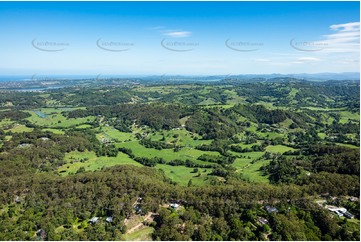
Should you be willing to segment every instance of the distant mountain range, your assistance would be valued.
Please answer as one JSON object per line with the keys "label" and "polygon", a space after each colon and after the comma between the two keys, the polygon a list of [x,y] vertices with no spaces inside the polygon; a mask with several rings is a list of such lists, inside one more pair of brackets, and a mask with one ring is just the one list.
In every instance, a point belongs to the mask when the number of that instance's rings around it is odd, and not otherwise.
{"label": "distant mountain range", "polygon": [[273,73],[275,74],[256,75],[258,74],[252,75],[254,74],[246,75],[240,75],[236,77],[249,78],[263,78],[268,79],[280,77],[288,77],[300,79],[304,79],[316,81],[337,80],[360,80],[360,73],[358,72],[345,72],[341,73],[320,73],[310,74],[306,73],[294,74],[281,74]]}
{"label": "distant mountain range", "polygon": [[311,74],[307,73],[291,74],[281,74],[277,73],[269,74],[248,74],[230,75],[232,74],[224,75],[155,75],[86,75],[45,75],[47,76],[35,75],[32,76],[28,75],[8,75],[0,76],[0,82],[29,81],[61,80],[92,79],[101,79],[124,78],[139,79],[143,80],[172,81],[217,81],[225,79],[250,79],[261,78],[265,79],[282,78],[290,78],[305,79],[311,81],[343,80],[360,80],[360,72],[344,72],[342,73],[319,73]]}
{"label": "distant mountain range", "polygon": [[241,80],[256,79],[266,79],[264,80],[279,78],[289,78],[304,79],[310,81],[323,81],[334,80],[338,81],[343,80],[360,80],[360,72],[344,72],[342,73],[320,73],[310,74],[306,73],[294,74],[281,74],[277,73],[271,74],[253,74],[225,75],[195,76],[173,75],[163,75],[161,76],[157,75],[142,77],[139,78],[144,79],[150,80],[177,81],[188,81],[193,80],[202,81],[217,81],[227,79],[237,79]]}

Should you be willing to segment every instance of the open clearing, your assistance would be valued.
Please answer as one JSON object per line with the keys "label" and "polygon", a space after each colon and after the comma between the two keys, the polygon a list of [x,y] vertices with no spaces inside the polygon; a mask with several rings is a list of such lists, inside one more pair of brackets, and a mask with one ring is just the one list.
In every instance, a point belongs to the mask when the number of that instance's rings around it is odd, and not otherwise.
{"label": "open clearing", "polygon": [[61,175],[67,175],[71,173],[75,173],[79,168],[84,167],[86,171],[90,171],[99,170],[103,167],[108,167],[118,165],[127,165],[142,166],[142,165],[129,158],[126,154],[119,152],[117,157],[97,157],[95,153],[87,151],[83,152],[74,151],[66,154],[65,159],[66,163],[58,169]]}

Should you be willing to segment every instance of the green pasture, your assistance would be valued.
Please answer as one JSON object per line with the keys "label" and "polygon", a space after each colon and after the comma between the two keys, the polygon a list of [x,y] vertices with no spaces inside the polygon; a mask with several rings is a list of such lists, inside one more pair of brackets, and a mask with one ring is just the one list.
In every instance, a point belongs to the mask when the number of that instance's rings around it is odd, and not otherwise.
{"label": "green pasture", "polygon": [[26,111],[31,114],[31,117],[30,117],[26,119],[37,125],[45,127],[64,127],[64,128],[68,127],[75,126],[86,123],[87,122],[93,122],[95,119],[95,117],[76,118],[77,119],[73,118],[68,119],[61,114],[64,110],[55,108],[42,108],[38,110]]}
{"label": "green pasture", "polygon": [[287,146],[281,145],[275,145],[273,146],[268,146],[266,147],[266,151],[268,151],[274,153],[281,153],[281,154],[288,151],[293,151],[296,149]]}
{"label": "green pasture", "polygon": [[202,185],[206,184],[209,178],[208,174],[212,171],[212,169],[200,168],[198,168],[198,171],[202,174],[198,177],[198,173],[194,173],[193,170],[195,168],[190,168],[183,166],[172,166],[164,164],[157,164],[156,167],[158,169],[162,169],[167,177],[168,177],[173,181],[181,185],[186,186],[187,186],[190,179],[192,179],[192,184],[195,185]]}
{"label": "green pasture", "polygon": [[[120,152],[117,157],[97,157],[95,153],[87,151],[83,152],[74,151],[66,154],[65,158],[66,164],[58,168],[58,172],[62,175],[67,175],[70,173],[75,173],[79,168],[84,167],[86,171],[92,171],[99,170],[103,167],[109,167],[119,165],[128,165],[143,166],[130,158],[125,154]],[[82,159],[85,159],[85,161],[81,162]]]}
{"label": "green pasture", "polygon": [[146,226],[146,227],[140,229],[131,233],[127,234],[124,235],[124,240],[127,241],[152,241],[152,233],[154,232],[154,228]]}
{"label": "green pasture", "polygon": [[213,141],[209,140],[201,140],[201,136],[192,133],[187,131],[186,129],[175,129],[177,130],[173,130],[157,132],[148,136],[154,141],[161,141],[164,136],[165,140],[165,142],[171,143],[171,142],[176,144],[177,145],[188,147],[195,147],[199,145],[205,144],[209,144]]}
{"label": "green pasture", "polygon": [[24,125],[15,124],[11,129],[6,130],[6,131],[10,131],[14,133],[18,133],[29,132],[33,131],[33,128],[29,128]]}
{"label": "green pasture", "polygon": [[174,159],[184,160],[184,161],[188,159],[196,162],[202,164],[209,164],[206,162],[202,161],[198,161],[197,158],[203,154],[216,155],[214,156],[220,155],[219,152],[209,151],[203,151],[192,148],[183,148],[177,152],[173,151],[173,149],[165,149],[159,150],[152,148],[147,148],[142,145],[136,140],[136,141],[127,142],[123,143],[117,143],[116,146],[119,147],[123,147],[131,149],[136,157],[145,157],[150,158],[157,157],[162,158],[167,161],[176,160]]}

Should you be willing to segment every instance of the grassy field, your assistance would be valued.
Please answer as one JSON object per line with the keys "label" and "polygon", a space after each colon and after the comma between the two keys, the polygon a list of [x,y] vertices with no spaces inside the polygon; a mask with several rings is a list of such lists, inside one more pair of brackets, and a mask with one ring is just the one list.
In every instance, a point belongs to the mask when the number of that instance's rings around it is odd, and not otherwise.
{"label": "grassy field", "polygon": [[213,141],[209,140],[201,140],[201,137],[197,134],[193,134],[184,129],[179,129],[177,130],[171,130],[167,131],[157,132],[153,135],[150,136],[151,140],[158,141],[162,140],[163,136],[164,137],[164,141],[169,143],[172,142],[178,145],[189,147],[195,147],[199,145],[205,144],[209,144]]}
{"label": "grassy field", "polygon": [[286,128],[287,128],[294,122],[290,119],[288,118],[282,122],[279,123],[281,127]]}
{"label": "grassy field", "polygon": [[354,149],[360,149],[360,147],[353,145],[350,144],[336,143],[337,145],[346,147]]}
{"label": "grassy field", "polygon": [[148,157],[146,158],[161,157],[167,161],[176,160],[174,159],[184,160],[184,161],[188,159],[202,164],[206,164],[208,163],[202,161],[198,161],[197,158],[203,154],[216,155],[221,155],[217,152],[211,151],[202,151],[192,148],[183,148],[179,151],[174,153],[173,149],[165,149],[159,150],[152,148],[147,148],[143,146],[137,141],[130,141],[132,142],[128,142],[120,143],[116,144],[117,147],[123,147],[131,149],[136,157]]}
{"label": "grassy field", "polygon": [[4,128],[9,126],[13,124],[15,122],[10,120],[10,119],[4,119],[0,120],[0,128]]}
{"label": "grassy field", "polygon": [[202,175],[198,177],[198,173],[193,173],[193,168],[189,168],[184,166],[173,166],[162,164],[157,164],[156,167],[158,169],[162,169],[167,177],[169,177],[172,181],[176,182],[181,185],[186,186],[187,186],[190,179],[192,179],[192,184],[195,185],[203,185],[207,183],[208,179],[208,175],[211,171],[211,169],[202,168],[198,168],[198,170],[201,174]]}
{"label": "grassy field", "polygon": [[97,138],[100,140],[104,138],[108,139],[113,140],[116,142],[124,142],[128,140],[134,140],[135,138],[134,134],[132,133],[121,132],[114,128],[109,126],[109,127],[104,126],[99,129],[95,130],[100,132],[101,133],[97,134]]}
{"label": "grassy field", "polygon": [[[82,152],[75,151],[66,154],[65,158],[66,164],[60,167],[59,167],[58,171],[64,176],[70,173],[75,173],[79,168],[84,167],[86,171],[90,171],[99,170],[103,167],[108,167],[118,165],[127,165],[142,166],[142,165],[131,159],[124,153],[119,153],[117,157],[97,157],[94,152],[88,152],[90,151]],[[86,161],[81,162],[82,159]]]}
{"label": "grassy field", "polygon": [[340,123],[347,123],[351,120],[352,121],[359,121],[360,119],[360,115],[359,113],[355,113],[347,111],[342,111],[337,113],[340,114],[341,118],[340,119]]}
{"label": "grassy field", "polygon": [[[183,148],[178,152],[174,152],[173,149],[165,149],[159,150],[152,148],[147,148],[140,144],[138,140],[135,137],[135,133],[144,131],[146,130],[134,129],[132,133],[121,132],[109,126],[104,126],[94,131],[101,132],[96,135],[99,140],[105,138],[114,142],[117,147],[121,147],[130,148],[136,157],[148,157],[146,158],[160,157],[167,161],[178,159],[184,161],[188,159],[200,164],[211,164],[208,162],[197,160],[197,158],[203,154],[220,155],[218,152],[208,152],[202,151],[192,148],[200,144],[207,144],[212,141],[198,140],[194,140],[189,132],[183,129],[158,132],[154,132],[148,135],[153,140],[161,140],[164,136],[166,142],[176,141],[177,144],[189,147]],[[159,164],[155,167],[164,171],[166,176],[173,180],[173,181],[185,186],[186,186],[191,178],[194,185],[202,185],[207,183],[208,178],[207,174],[211,172],[211,169],[198,169],[202,176],[196,177],[198,173],[192,173],[194,169],[183,166],[172,166],[163,164]],[[89,158],[89,152],[86,154],[80,154],[72,152],[73,158],[80,160],[80,159],[88,157],[90,165],[87,165],[86,170],[100,169],[99,162],[94,161],[95,158],[93,153]],[[84,163],[78,162],[72,164],[67,170],[65,174],[69,172],[76,172]],[[109,166],[114,163],[111,158],[106,158],[106,164]],[[131,159],[126,155],[121,154],[127,157],[129,163],[140,165]],[[62,170],[68,166],[69,164],[62,166]],[[98,160],[104,157],[96,158]],[[173,137],[177,134],[177,138]]]}
{"label": "grassy field", "polygon": [[270,162],[268,161],[261,160],[259,161],[258,161],[253,164],[251,164],[246,168],[240,171],[240,172],[244,178],[248,179],[253,182],[267,183],[269,182],[268,177],[269,176],[264,176],[260,170],[260,168],[264,165],[266,165]]}
{"label": "grassy field", "polygon": [[270,146],[266,147],[266,151],[268,151],[274,153],[283,153],[289,151],[293,151],[296,149],[282,145],[276,145],[274,146]]}
{"label": "grassy field", "polygon": [[124,236],[124,240],[127,241],[152,241],[152,236],[151,236],[154,231],[154,228],[150,227],[145,227],[143,228],[138,230],[134,232],[129,234],[125,234]]}
{"label": "grassy field", "polygon": [[266,165],[270,162],[269,161],[261,160],[256,161],[252,165],[252,161],[261,157],[264,153],[265,152],[249,152],[245,153],[242,153],[242,155],[248,157],[246,158],[237,158],[233,164],[231,165],[236,168],[238,173],[241,174],[244,178],[248,179],[253,182],[268,182],[268,176],[263,176],[262,172],[259,170],[261,166]]}
{"label": "grassy field", "polygon": [[93,127],[89,124],[82,124],[75,127],[78,129],[85,129]]}
{"label": "grassy field", "polygon": [[27,118],[29,121],[40,126],[47,127],[62,127],[67,128],[65,127],[75,126],[83,124],[87,122],[91,122],[95,120],[95,117],[76,118],[76,119],[70,118],[72,119],[68,119],[61,114],[64,110],[65,109],[51,108],[43,108],[38,110],[26,111],[31,114],[31,117]]}
{"label": "grassy field", "polygon": [[292,89],[288,94],[288,98],[291,99],[295,98],[295,97],[299,90],[294,88],[292,88]]}
{"label": "grassy field", "polygon": [[316,111],[340,111],[345,109],[343,108],[331,108],[315,107],[304,107],[302,108]]}
{"label": "grassy field", "polygon": [[4,137],[6,138],[3,140],[7,141],[11,140],[12,136],[8,135]]}
{"label": "grassy field", "polygon": [[325,139],[327,137],[326,133],[324,133],[320,132],[319,134],[318,132],[318,136],[322,139]]}
{"label": "grassy field", "polygon": [[65,131],[59,129],[55,129],[48,128],[44,129],[43,130],[43,131],[47,131],[51,132],[55,134],[65,134]]}
{"label": "grassy field", "polygon": [[261,138],[267,138],[272,139],[277,138],[281,138],[285,137],[285,134],[281,133],[273,132],[257,132],[257,135]]}
{"label": "grassy field", "polygon": [[14,133],[18,133],[29,132],[33,131],[33,128],[29,128],[23,125],[16,124],[10,129],[5,131],[10,131]]}

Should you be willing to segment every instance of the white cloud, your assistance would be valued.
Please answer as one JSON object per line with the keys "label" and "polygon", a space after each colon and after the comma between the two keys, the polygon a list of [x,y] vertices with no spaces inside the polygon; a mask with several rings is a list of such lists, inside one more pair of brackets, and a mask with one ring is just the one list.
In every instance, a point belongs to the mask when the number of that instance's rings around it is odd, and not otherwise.
{"label": "white cloud", "polygon": [[152,27],[148,29],[153,30],[163,35],[164,36],[172,38],[182,38],[191,36],[192,32],[188,31],[185,31],[177,29],[167,29],[166,27],[162,26],[154,26],[156,27]]}
{"label": "white cloud", "polygon": [[359,32],[360,28],[360,23],[358,22],[350,22],[352,23],[338,24],[332,25],[331,24],[330,29],[335,30],[337,30],[341,32],[350,32],[348,31],[356,32],[354,31]]}
{"label": "white cloud", "polygon": [[315,57],[305,56],[307,57],[302,57],[298,58],[290,63],[294,64],[310,64],[317,63],[321,61],[321,59]]}
{"label": "white cloud", "polygon": [[311,61],[312,62],[316,61],[320,61],[320,59],[315,57],[301,57],[296,60],[302,62],[307,62]]}
{"label": "white cloud", "polygon": [[326,43],[326,47],[323,51],[330,52],[341,52],[345,53],[348,52],[355,53],[359,53],[360,49],[360,22],[352,22],[350,23],[330,25],[330,29],[335,32],[324,36],[324,40],[318,41],[318,43]]}
{"label": "white cloud", "polygon": [[179,38],[189,37],[192,33],[188,31],[167,31],[163,32],[163,35],[168,36],[166,37]]}
{"label": "white cloud", "polygon": [[294,64],[300,67],[309,68],[316,67],[320,69],[328,69],[328,71],[359,71],[360,69],[359,65],[360,55],[360,22],[351,22],[349,23],[336,24],[329,26],[329,33],[320,36],[319,41],[308,41],[297,39],[290,43],[293,48],[292,42],[296,46],[299,51],[298,54],[309,52],[306,56],[299,56],[292,58],[289,55],[288,61],[292,64]]}

